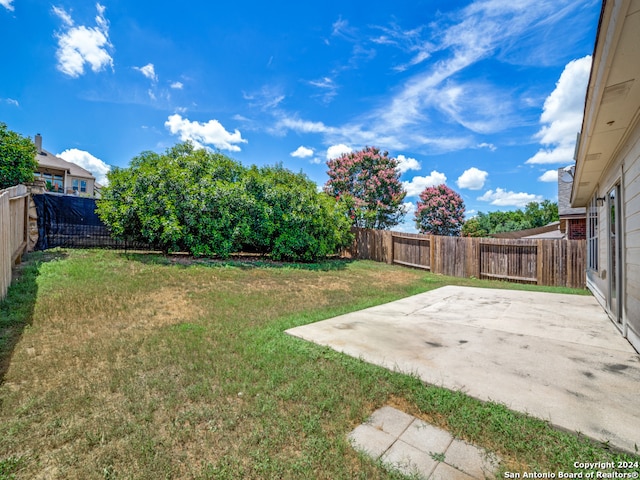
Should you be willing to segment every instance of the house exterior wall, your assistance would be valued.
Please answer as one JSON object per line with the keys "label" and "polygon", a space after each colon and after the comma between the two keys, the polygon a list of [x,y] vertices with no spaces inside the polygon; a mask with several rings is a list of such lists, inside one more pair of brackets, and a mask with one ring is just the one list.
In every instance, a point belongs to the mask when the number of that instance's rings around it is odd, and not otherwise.
{"label": "house exterior wall", "polygon": [[[622,148],[602,173],[599,179],[598,186],[593,195],[597,198],[607,197],[610,190],[618,184],[621,186],[620,201],[621,212],[617,213],[621,223],[621,255],[622,283],[619,290],[622,300],[622,316],[626,331],[622,332],[638,351],[640,351],[640,121],[636,123]],[[594,295],[606,310],[612,312],[608,304],[611,267],[609,258],[610,238],[609,231],[611,224],[606,200],[603,205],[597,207],[598,217],[598,270],[587,270],[587,285]]]}
{"label": "house exterior wall", "polygon": [[[35,174],[36,179],[46,181],[45,174],[56,175],[62,177],[62,188],[52,190],[57,193],[76,194],[82,196],[94,197],[94,179],[71,175],[65,170],[56,169],[52,167],[44,166],[39,166]],[[74,190],[74,180],[77,181],[78,187],[77,194]],[[85,192],[81,190],[81,182],[85,182]]]}
{"label": "house exterior wall", "polygon": [[567,230],[566,228],[567,239],[572,240],[581,240],[586,239],[586,218],[580,218],[578,219],[568,219],[567,222]]}
{"label": "house exterior wall", "polygon": [[[94,180],[84,177],[80,177],[69,175],[67,177],[66,189],[66,193],[92,197],[94,196]],[[86,183],[85,191],[83,192],[81,189],[81,181]],[[74,188],[74,180],[78,181],[77,182],[78,186],[77,194]]]}
{"label": "house exterior wall", "polygon": [[636,349],[640,350],[640,121],[634,130],[633,142],[626,154],[624,160],[622,185],[623,189],[624,241],[624,259],[626,284],[625,285],[626,298],[625,313],[629,331],[628,338],[634,345]]}

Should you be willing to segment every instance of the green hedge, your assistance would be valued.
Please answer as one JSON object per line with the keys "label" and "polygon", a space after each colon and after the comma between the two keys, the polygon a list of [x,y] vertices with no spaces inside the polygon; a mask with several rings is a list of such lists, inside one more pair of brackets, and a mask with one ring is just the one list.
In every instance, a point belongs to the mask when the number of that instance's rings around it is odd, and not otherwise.
{"label": "green hedge", "polygon": [[337,252],[351,243],[350,224],[343,205],[321,192],[303,173],[293,173],[280,165],[248,168],[222,154],[194,148],[190,143],[181,143],[163,153],[145,152],[134,158],[128,168],[115,168],[108,175],[109,185],[102,190],[102,198],[98,203],[98,214],[115,236],[148,243],[166,252],[185,251],[197,256],[228,257],[231,253],[241,251],[269,254],[277,260],[313,261]]}

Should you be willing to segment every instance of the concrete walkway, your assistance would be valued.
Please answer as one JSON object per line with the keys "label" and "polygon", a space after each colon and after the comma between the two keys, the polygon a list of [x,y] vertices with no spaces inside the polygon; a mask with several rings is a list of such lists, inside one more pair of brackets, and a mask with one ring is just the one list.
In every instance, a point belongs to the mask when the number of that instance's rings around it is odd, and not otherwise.
{"label": "concrete walkway", "polygon": [[631,452],[640,444],[640,411],[636,400],[640,381],[640,357],[613,325],[594,298],[585,296],[448,286],[433,291],[308,325],[290,329],[287,333],[337,350],[372,363],[402,372],[416,374],[425,382],[454,390],[460,390],[471,396],[504,404],[510,408],[549,421],[556,426],[586,435],[598,441],[609,441],[612,446]]}
{"label": "concrete walkway", "polygon": [[423,479],[436,480],[482,480],[495,477],[499,461],[497,457],[477,447],[453,438],[449,433],[394,408],[387,406],[375,411],[365,424],[360,425],[349,434],[349,439],[354,447],[375,459],[380,459],[383,463],[408,475],[416,475]]}

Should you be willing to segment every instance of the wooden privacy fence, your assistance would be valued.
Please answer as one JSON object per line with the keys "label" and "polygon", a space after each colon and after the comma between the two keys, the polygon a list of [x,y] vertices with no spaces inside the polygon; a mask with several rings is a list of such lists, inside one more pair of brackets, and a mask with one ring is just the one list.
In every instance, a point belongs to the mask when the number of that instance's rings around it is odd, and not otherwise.
{"label": "wooden privacy fence", "polygon": [[586,244],[584,240],[540,239],[505,239],[435,236],[366,229],[354,229],[355,241],[348,253],[355,258],[372,260],[425,269],[434,273],[458,277],[471,277],[552,286],[563,286],[575,288],[584,288],[586,283]]}
{"label": "wooden privacy fence", "polygon": [[29,194],[26,186],[19,185],[5,190],[0,190],[0,300],[4,299],[12,279],[12,266],[19,261],[28,244],[28,222]]}

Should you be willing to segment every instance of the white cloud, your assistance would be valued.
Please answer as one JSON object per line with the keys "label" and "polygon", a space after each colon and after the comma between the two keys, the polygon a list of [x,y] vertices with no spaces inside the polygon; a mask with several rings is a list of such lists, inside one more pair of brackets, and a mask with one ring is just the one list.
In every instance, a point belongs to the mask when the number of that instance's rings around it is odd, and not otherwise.
{"label": "white cloud", "polygon": [[290,153],[291,157],[302,158],[306,158],[314,155],[314,150],[303,146],[299,146],[295,151]]}
{"label": "white cloud", "polygon": [[322,158],[319,157],[315,157],[308,161],[312,164],[316,164],[315,165],[321,164],[324,162]]}
{"label": "white cloud", "polygon": [[198,148],[204,148],[204,145],[212,145],[218,149],[232,151],[236,152],[242,149],[236,144],[247,143],[247,140],[242,138],[240,131],[236,129],[233,133],[228,132],[221,124],[220,122],[214,119],[204,123],[189,120],[178,114],[172,114],[164,124],[172,134],[179,134],[181,141],[191,141]]}
{"label": "white cloud", "polygon": [[514,106],[508,95],[493,85],[478,81],[468,81],[464,83],[453,82],[450,78],[442,85],[433,89],[429,94],[425,94],[426,101],[445,114],[450,120],[475,133],[494,133],[502,130],[516,123]]}
{"label": "white cloud", "polygon": [[10,98],[5,98],[7,99],[3,99],[7,104],[12,105],[18,107],[19,107],[19,103],[17,100]]}
{"label": "white cloud", "polygon": [[403,202],[403,207],[406,213],[406,215],[413,217],[415,213],[417,207],[415,203],[411,202]]}
{"label": "white cloud", "polygon": [[373,27],[383,31],[383,34],[370,39],[375,44],[380,45],[395,46],[412,55],[409,61],[403,64],[394,67],[394,70],[402,72],[412,67],[421,63],[431,57],[431,53],[434,49],[434,44],[428,41],[422,40],[422,31],[425,27],[420,27],[410,30],[404,30],[394,23],[390,27],[382,26]]}
{"label": "white cloud", "polygon": [[332,35],[340,37],[350,41],[355,41],[357,37],[357,33],[355,29],[349,26],[348,20],[343,20],[341,16],[332,24]]}
{"label": "white cloud", "polygon": [[558,171],[556,170],[548,170],[537,179],[542,182],[557,183],[558,181]]}
{"label": "white cloud", "polygon": [[328,77],[324,77],[319,80],[311,81],[307,82],[313,86],[322,90],[323,92],[319,95],[325,103],[330,102],[337,94],[337,90],[338,88],[333,79]]}
{"label": "white cloud", "polygon": [[490,202],[491,205],[500,206],[507,206],[524,207],[531,202],[541,202],[544,198],[539,195],[524,193],[523,192],[517,193],[498,188],[494,191],[489,189],[484,195],[476,199],[480,201]]}
{"label": "white cloud", "polygon": [[58,63],[57,67],[59,71],[75,79],[84,73],[85,64],[89,65],[93,72],[98,72],[109,66],[113,67],[113,59],[110,53],[112,47],[108,37],[108,23],[104,17],[105,8],[99,4],[95,4],[99,14],[95,17],[96,23],[95,27],[79,26],[73,26],[73,21],[70,15],[60,7],[54,7],[53,11],[65,24],[66,30],[57,35],[58,41],[58,48],[56,52]]}
{"label": "white cloud", "polygon": [[[555,164],[560,163],[564,164],[572,162],[575,148],[575,145],[568,145],[566,146],[559,146],[555,148],[544,149],[540,149],[535,155],[528,159],[525,163],[530,164]],[[574,137],[574,143],[575,141],[575,135]]]}
{"label": "white cloud", "polygon": [[354,150],[348,146],[344,144],[331,145],[327,150],[326,156],[327,160],[329,160],[340,157],[344,154],[350,153]]}
{"label": "white cloud", "polygon": [[152,63],[148,63],[148,64],[141,67],[132,67],[136,70],[142,73],[145,77],[154,82],[157,82],[158,79],[156,74],[154,65]]}
{"label": "white cloud", "polygon": [[446,183],[447,178],[445,174],[434,170],[429,176],[415,176],[409,181],[402,182],[408,197],[417,197],[426,188],[435,186]]}
{"label": "white cloud", "polygon": [[314,122],[296,119],[286,117],[288,118],[283,118],[278,121],[276,127],[288,129],[302,133],[328,133],[334,130],[332,128],[327,126],[321,122]]}
{"label": "white cloud", "polygon": [[464,171],[462,175],[458,178],[456,183],[459,188],[463,188],[473,190],[479,190],[483,188],[487,177],[489,172],[477,169],[475,166]]}
{"label": "white cloud", "polygon": [[497,148],[494,144],[490,143],[482,142],[484,143],[479,143],[477,146],[477,148],[486,148],[490,150],[491,151],[496,151]]}
{"label": "white cloud", "polygon": [[174,82],[169,86],[173,89],[179,89],[179,90],[183,89],[183,85],[184,86],[182,82],[177,81],[175,82]]}
{"label": "white cloud", "polygon": [[252,107],[257,107],[263,110],[270,111],[270,112],[277,108],[279,105],[286,97],[281,91],[279,87],[276,87],[267,85],[262,87],[259,91],[252,93],[243,93],[243,98],[249,101],[249,105]]}
{"label": "white cloud", "polygon": [[0,0],[0,5],[1,5],[7,9],[7,10],[12,11],[14,10],[12,3],[13,0]]}
{"label": "white cloud", "polygon": [[591,65],[591,55],[569,62],[565,67],[557,83],[555,88],[545,101],[540,119],[543,126],[535,136],[545,148],[540,149],[537,153],[526,161],[527,164],[539,164],[570,163],[573,158],[576,136],[580,130],[583,114],[586,91]]}
{"label": "white cloud", "polygon": [[410,68],[423,62],[431,57],[431,52],[430,54],[431,44],[426,44],[423,48],[417,49],[417,52],[407,63],[394,67],[394,70],[401,72],[403,72]]}
{"label": "white cloud", "polygon": [[398,169],[400,173],[404,173],[410,170],[420,170],[421,166],[420,162],[419,162],[414,158],[407,157],[403,155],[397,155],[398,165]]}
{"label": "white cloud", "polygon": [[73,148],[74,149],[68,149],[57,155],[59,157],[65,160],[76,164],[87,170],[95,177],[97,182],[103,186],[108,184],[106,174],[110,171],[111,167],[100,159],[88,152]]}
{"label": "white cloud", "polygon": [[66,25],[70,27],[74,25],[74,21],[73,20],[69,13],[66,12],[63,8],[55,6],[53,6],[52,9],[53,13],[61,19]]}

